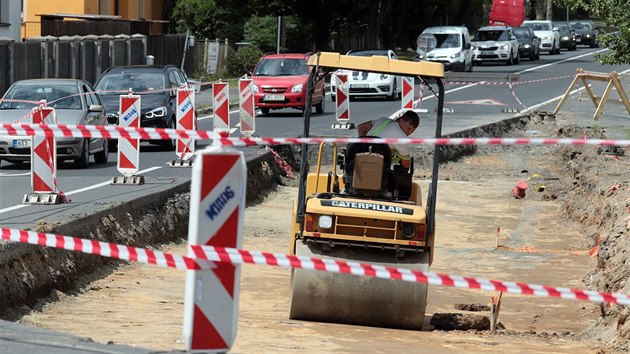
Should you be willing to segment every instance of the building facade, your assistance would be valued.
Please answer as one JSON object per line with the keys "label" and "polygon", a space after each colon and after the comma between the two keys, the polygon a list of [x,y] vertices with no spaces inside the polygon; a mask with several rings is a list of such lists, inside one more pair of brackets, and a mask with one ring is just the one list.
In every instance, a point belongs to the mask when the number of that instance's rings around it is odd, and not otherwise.
{"label": "building facade", "polygon": [[19,42],[21,38],[20,35],[21,11],[21,4],[19,1],[5,0],[0,0],[0,37],[13,40],[14,41]]}
{"label": "building facade", "polygon": [[[115,17],[121,20],[138,21],[146,21],[149,25],[149,34],[159,34],[163,33],[163,16],[164,0],[22,0],[23,12],[23,19],[21,29],[21,38],[25,39],[42,35],[41,30],[41,15],[48,15],[58,14],[69,15],[92,15],[96,18],[99,16]],[[14,3],[12,0],[0,0],[3,3],[7,2]],[[82,19],[67,19],[80,21]]]}

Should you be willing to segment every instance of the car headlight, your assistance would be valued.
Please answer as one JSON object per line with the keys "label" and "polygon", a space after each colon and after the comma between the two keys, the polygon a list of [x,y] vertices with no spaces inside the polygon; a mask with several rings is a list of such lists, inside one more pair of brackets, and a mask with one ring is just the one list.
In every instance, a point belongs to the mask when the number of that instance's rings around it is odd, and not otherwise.
{"label": "car headlight", "polygon": [[389,77],[389,75],[387,74],[381,74],[380,77],[381,80],[387,80]]}
{"label": "car headlight", "polygon": [[471,46],[472,51],[473,50],[476,50],[478,48],[475,46]]}
{"label": "car headlight", "polygon": [[548,36],[547,37],[543,37],[543,40],[551,40],[552,38]]}
{"label": "car headlight", "polygon": [[259,88],[258,85],[252,85],[253,87],[253,91],[254,93],[258,93],[259,92]]}
{"label": "car headlight", "polygon": [[158,118],[166,116],[167,112],[167,111],[166,107],[162,106],[154,109],[150,111],[145,114],[146,118]]}
{"label": "car headlight", "polygon": [[527,49],[531,47],[531,45],[529,44],[523,44],[523,47]]}
{"label": "car headlight", "polygon": [[416,54],[416,57],[419,59],[424,59],[424,55],[422,54]]}
{"label": "car headlight", "polygon": [[458,52],[453,54],[449,57],[452,59],[455,59],[459,57],[461,53],[462,52]]}
{"label": "car headlight", "polygon": [[508,45],[507,44],[503,44],[498,47],[502,50],[504,50],[508,48]]}
{"label": "car headlight", "polygon": [[320,215],[318,221],[319,227],[322,229],[329,229],[332,227],[333,221],[332,216],[328,215]]}
{"label": "car headlight", "polygon": [[568,36],[564,36],[563,35],[562,40],[569,40],[569,37]]}
{"label": "car headlight", "polygon": [[590,34],[586,34],[585,36],[586,38],[590,38],[592,36]]}
{"label": "car headlight", "polygon": [[296,84],[298,85],[294,85],[291,90],[292,93],[297,93],[302,92],[303,86],[303,84]]}

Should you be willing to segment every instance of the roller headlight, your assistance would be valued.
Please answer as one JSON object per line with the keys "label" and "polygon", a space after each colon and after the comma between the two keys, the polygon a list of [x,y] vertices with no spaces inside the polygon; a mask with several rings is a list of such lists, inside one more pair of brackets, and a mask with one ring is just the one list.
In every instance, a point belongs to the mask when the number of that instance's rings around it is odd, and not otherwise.
{"label": "roller headlight", "polygon": [[320,215],[318,220],[318,224],[321,229],[329,229],[332,227],[333,221],[332,216],[328,215]]}
{"label": "roller headlight", "polygon": [[403,237],[408,240],[413,239],[415,235],[415,227],[413,224],[407,223],[403,223]]}
{"label": "roller headlight", "polygon": [[303,84],[296,84],[298,85],[294,85],[291,90],[292,93],[297,93],[302,92],[303,86]]}

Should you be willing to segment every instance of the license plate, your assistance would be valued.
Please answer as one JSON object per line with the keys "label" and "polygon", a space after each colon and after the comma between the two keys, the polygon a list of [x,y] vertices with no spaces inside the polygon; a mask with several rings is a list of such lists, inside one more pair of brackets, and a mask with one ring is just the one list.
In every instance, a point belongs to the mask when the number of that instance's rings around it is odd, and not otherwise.
{"label": "license plate", "polygon": [[481,51],[481,55],[492,55],[495,53],[492,51]]}
{"label": "license plate", "polygon": [[13,147],[16,148],[29,148],[31,145],[31,140],[29,139],[17,139],[13,140]]}
{"label": "license plate", "polygon": [[351,88],[361,89],[363,88],[367,88],[370,86],[367,84],[351,84],[350,87]]}
{"label": "license plate", "polygon": [[282,94],[268,94],[263,97],[264,101],[283,101],[285,100],[285,96]]}

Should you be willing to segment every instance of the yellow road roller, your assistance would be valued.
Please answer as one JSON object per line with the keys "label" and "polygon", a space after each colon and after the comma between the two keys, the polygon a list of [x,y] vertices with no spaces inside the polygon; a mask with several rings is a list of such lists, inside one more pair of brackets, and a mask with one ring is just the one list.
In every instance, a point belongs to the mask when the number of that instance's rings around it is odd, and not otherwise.
{"label": "yellow road roller", "polygon": [[[301,166],[298,194],[293,210],[290,253],[299,256],[327,258],[428,271],[433,257],[439,154],[440,145],[435,147],[432,178],[424,205],[420,185],[412,181],[413,167],[404,170],[391,165],[390,147],[386,144],[366,142],[347,145],[342,149],[335,144],[320,144],[316,169],[310,173],[308,163],[308,144],[301,145]],[[427,299],[427,284],[299,269],[293,269],[291,279],[290,319],[409,329],[422,329]],[[338,69],[413,77],[426,85],[438,99],[435,137],[441,137],[442,115],[444,102],[443,65],[439,63],[402,61],[379,56],[368,57],[348,56],[327,52],[320,52],[310,57],[306,107],[310,107],[314,87],[317,80],[323,80],[326,75]],[[310,109],[305,109],[303,117],[305,138],[310,136]],[[332,154],[332,169],[326,172],[322,170],[323,153]]]}

